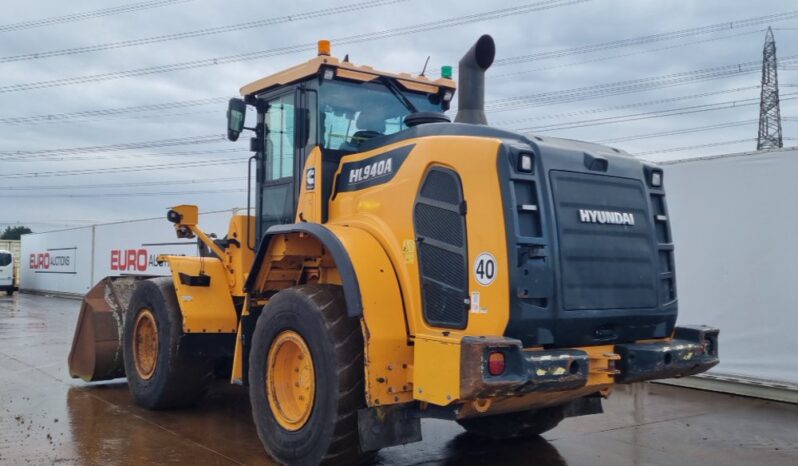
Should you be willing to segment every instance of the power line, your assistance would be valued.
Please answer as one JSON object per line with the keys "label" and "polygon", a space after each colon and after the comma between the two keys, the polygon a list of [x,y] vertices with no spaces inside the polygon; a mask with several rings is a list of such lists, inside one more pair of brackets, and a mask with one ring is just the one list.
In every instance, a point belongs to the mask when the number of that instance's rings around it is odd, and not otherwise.
{"label": "power line", "polygon": [[[0,160],[21,161],[41,161],[84,160],[91,157],[74,157],[78,154],[93,153],[105,153],[147,148],[212,143],[220,142],[225,140],[224,135],[204,135],[187,137],[113,144],[81,147],[16,151],[0,151]],[[648,102],[631,104],[587,111],[575,112],[556,115],[560,117],[570,115],[589,113],[594,113],[638,106],[671,102],[684,99],[742,90],[748,88],[739,88],[735,89],[711,92],[689,96],[678,97]],[[227,152],[237,152],[239,148],[231,148],[208,151],[186,151],[171,153],[165,153],[145,154],[140,156],[169,156],[192,155]],[[608,85],[589,86],[589,88],[602,88]],[[545,126],[537,129],[549,129]],[[758,87],[751,85],[748,89]],[[644,78],[644,82],[652,78]],[[523,98],[531,99],[530,95]],[[557,91],[561,93],[570,91]],[[619,83],[609,83],[615,85]],[[579,88],[577,94],[581,92]]]}
{"label": "power line", "polygon": [[755,138],[748,138],[744,139],[721,141],[709,143],[663,149],[644,152],[639,152],[634,155],[638,156],[642,156],[666,153],[679,152],[689,150],[720,146],[744,143],[755,141]]}
{"label": "power line", "polygon": [[48,157],[69,155],[73,154],[96,153],[112,152],[145,148],[177,146],[199,144],[216,143],[227,140],[224,135],[204,135],[187,137],[113,144],[67,148],[8,151],[0,151],[0,160],[13,160],[17,159],[28,160],[40,157]]}
{"label": "power line", "polygon": [[10,125],[57,121],[68,119],[89,117],[108,116],[114,115],[162,110],[167,110],[220,103],[228,101],[229,97],[220,96],[216,97],[152,104],[127,107],[110,108],[75,112],[36,115],[24,117],[12,117],[0,118],[0,124],[5,124]]}
{"label": "power line", "polygon": [[232,189],[205,190],[185,191],[151,192],[119,193],[108,193],[76,194],[43,194],[21,195],[8,195],[0,194],[0,198],[5,199],[20,199],[43,198],[91,198],[102,199],[106,198],[133,197],[164,196],[191,195],[221,194],[224,193],[241,193],[246,192],[246,189],[238,188]]}
{"label": "power line", "polygon": [[604,144],[633,141],[647,139],[706,131],[749,125],[756,123],[758,121],[754,119],[755,120],[750,120],[724,123],[686,128],[682,129],[636,135],[600,140],[593,142]]}
{"label": "power line", "polygon": [[715,95],[732,93],[755,89],[759,89],[759,85],[755,86],[748,86],[701,93],[689,95],[660,99],[610,106],[559,113],[553,114],[539,115],[531,117],[518,118],[510,120],[504,120],[496,123],[497,126],[504,126],[508,124],[547,119],[554,119],[589,114],[603,113],[613,111],[674,102],[684,100],[692,100],[704,97]]}
{"label": "power line", "polygon": [[[627,122],[648,119],[682,115],[750,106],[759,104],[759,98],[753,98],[741,100],[691,106],[632,114],[568,122],[563,122],[535,127],[530,127],[512,130],[524,133],[534,133],[555,131]],[[784,95],[783,101],[798,99],[798,92]]]}
{"label": "power line", "polygon": [[247,177],[225,177],[223,178],[210,178],[183,180],[145,181],[130,183],[108,183],[85,185],[47,185],[25,186],[0,186],[0,191],[33,191],[50,190],[73,189],[91,189],[122,188],[151,186],[168,186],[180,184],[200,184],[239,181],[246,181]]}
{"label": "power line", "polygon": [[[81,160],[77,157],[71,157],[77,154],[113,152],[146,148],[212,143],[220,142],[225,140],[224,135],[204,135],[187,137],[114,144],[67,148],[15,151],[0,151],[0,160],[16,160],[20,161],[41,160],[64,160],[63,156],[70,156],[70,160]],[[598,112],[651,104],[669,102],[708,95],[738,91],[746,88],[736,88],[738,89],[718,91],[688,96],[665,99],[655,101],[617,106],[604,109],[595,109],[591,111],[572,112],[568,114],[560,114],[559,116]],[[237,147],[228,149],[208,151],[188,151],[172,153],[148,154],[143,156],[167,156],[190,155],[238,151]],[[619,82],[576,89],[573,94],[578,95],[585,89],[600,89],[630,82],[630,81]],[[644,78],[633,82],[648,81],[658,78]],[[501,100],[504,101],[520,99],[519,96]],[[570,93],[573,91],[558,91],[554,94]],[[546,126],[535,129],[552,130]],[[533,96],[525,96],[524,99],[533,99]],[[563,124],[559,123],[551,126],[558,126]],[[751,86],[747,88],[756,88],[758,86]],[[545,96],[552,93],[541,94]]]}
{"label": "power line", "polygon": [[162,152],[146,153],[119,154],[118,152],[112,152],[107,156],[102,156],[99,154],[88,155],[84,156],[66,155],[47,156],[33,159],[14,159],[8,161],[18,163],[27,162],[71,162],[88,160],[97,161],[104,161],[126,159],[177,157],[192,155],[216,155],[230,153],[239,153],[246,152],[247,149],[240,147],[233,147],[235,148],[194,151]]}
{"label": "power line", "polygon": [[[315,42],[220,57],[202,59],[157,66],[66,78],[10,85],[0,87],[0,93],[14,92],[104,81],[219,65],[300,52],[315,49]],[[511,7],[397,28],[342,37],[334,40],[338,45],[344,45],[412,34],[489,20],[587,2],[593,0],[545,0],[525,5]]]}
{"label": "power line", "polygon": [[372,0],[364,2],[284,16],[224,26],[205,28],[197,30],[108,43],[97,44],[86,46],[0,57],[0,63],[6,63],[23,61],[109,50],[164,42],[212,35],[268,26],[357,11],[408,1],[409,0]]}
{"label": "power line", "polygon": [[[601,43],[567,48],[527,55],[514,56],[496,60],[492,66],[499,67],[534,61],[539,61],[592,53],[599,51],[628,47],[713,33],[745,28],[798,18],[798,9],[784,13],[748,18],[736,21],[720,23],[692,28],[612,41]],[[755,33],[760,31],[747,31],[716,38],[712,38],[699,41],[692,41],[682,44],[626,54],[607,57],[576,63],[544,68],[539,68],[522,72],[493,76],[492,79],[524,73],[611,59],[687,46]]]}
{"label": "power line", "polygon": [[[114,118],[102,117],[101,114],[118,115],[117,118],[122,119],[158,118],[163,117],[210,113],[216,113],[217,109],[199,112],[183,112],[179,114],[165,114],[123,115],[127,112],[143,112],[147,106],[127,107],[113,109],[97,110],[68,114],[40,115],[28,117],[20,117],[0,119],[0,124],[5,123],[13,125],[32,123],[66,122],[74,118],[96,115],[97,121],[106,121]],[[726,89],[670,98],[652,100],[643,102],[576,111],[534,116],[500,121],[495,123],[496,126],[504,126],[508,124],[543,119],[549,119],[604,112],[665,103],[683,100],[689,100],[714,95],[731,93],[754,89],[759,89],[759,86],[747,86],[730,89]],[[226,101],[226,96],[215,99],[204,99],[196,105],[205,105],[205,100]],[[172,154],[160,154],[136,154],[142,157]],[[187,103],[175,102],[181,106],[194,105],[192,100]],[[174,155],[192,155],[204,152],[194,152],[184,154],[174,153]],[[83,159],[78,157],[72,157],[71,160],[78,160]],[[151,107],[160,107],[159,103]],[[788,87],[788,85],[781,85],[781,87]],[[64,160],[59,158],[50,160]],[[519,106],[512,109],[523,108]]]}
{"label": "power line", "polygon": [[612,124],[675,116],[736,108],[750,106],[758,104],[758,98],[754,99],[745,99],[748,101],[740,101],[728,102],[720,104],[708,104],[677,108],[610,117],[577,121],[567,122],[539,127],[521,129],[516,131],[529,133],[533,132],[535,133],[557,131]]}
{"label": "power line", "polygon": [[[37,115],[28,117],[16,117],[0,118],[0,123],[9,125],[46,122],[56,122],[66,119],[113,115],[131,112],[141,112],[175,108],[182,108],[224,102],[228,97],[213,97],[211,98],[129,107],[83,111],[69,113]],[[729,38],[758,32],[759,31],[747,31],[742,33],[730,35],[719,38],[713,38],[702,41],[693,41],[683,44],[655,49],[608,57],[600,57],[596,59],[583,62],[567,64],[559,66],[569,66],[645,53],[650,53],[683,46],[694,45],[699,43]],[[548,69],[549,68],[538,69],[509,73],[491,77],[494,79]],[[770,16],[741,20],[737,22],[754,21],[764,18],[772,18]],[[514,60],[524,58],[524,55],[505,59],[508,63]],[[665,33],[659,35],[674,35],[685,30]],[[502,66],[502,63],[495,63],[494,66]],[[702,28],[713,28],[712,24]],[[631,41],[636,39],[625,39]]]}
{"label": "power line", "polygon": [[[38,161],[43,160],[53,161],[94,159],[94,157],[74,157],[74,154],[112,152],[145,148],[175,146],[179,145],[213,143],[225,140],[224,135],[208,135],[182,138],[174,138],[170,139],[84,147],[19,151],[0,151],[0,160]],[[499,125],[516,122],[576,115],[590,113],[594,113],[670,102],[744,90],[758,88],[757,85],[733,89],[709,92],[698,94],[624,105],[545,116],[504,121],[499,123]],[[202,151],[187,151],[170,153],[136,154],[135,157],[147,157],[193,155],[228,152],[235,152],[241,150],[236,148],[218,150]],[[66,160],[64,156],[70,156]]]}
{"label": "power line", "polygon": [[157,8],[191,1],[193,0],[153,0],[142,2],[71,14],[8,24],[4,25],[0,25],[0,32],[4,32],[17,31],[72,22],[80,21],[92,18],[104,17],[148,9]]}
{"label": "power line", "polygon": [[64,220],[60,222],[44,222],[24,220],[17,221],[0,221],[0,226],[26,226],[30,227],[36,225],[55,227],[61,227],[82,226],[89,225],[93,223],[100,223],[104,221],[98,220],[93,222],[74,220]]}
{"label": "power line", "polygon": [[526,70],[518,71],[491,76],[492,80],[523,75],[527,75],[531,73],[587,64],[600,62],[639,55],[660,52],[673,49],[691,46],[733,38],[760,33],[762,29],[752,31],[748,31],[717,37],[708,38],[701,40],[693,40],[686,42],[663,47],[641,50],[627,53],[598,57],[591,59],[556,65],[545,66]]}
{"label": "power line", "polygon": [[211,166],[246,163],[249,158],[229,158],[225,159],[215,159],[200,161],[160,164],[137,165],[122,167],[115,167],[95,169],[86,169],[64,170],[36,172],[14,173],[7,173],[3,174],[3,180],[23,178],[40,178],[58,176],[58,177],[84,175],[122,173],[179,168],[190,168]]}
{"label": "power line", "polygon": [[[518,96],[495,100],[486,105],[486,109],[494,112],[510,110],[525,107],[580,101],[588,99],[669,87],[689,83],[724,78],[729,76],[757,72],[761,65],[760,61],[755,61],[688,71],[680,73],[607,83],[571,89],[541,93],[524,96]],[[798,55],[787,57],[782,61],[798,61]]]}
{"label": "power line", "polygon": [[538,61],[596,52],[622,47],[626,47],[682,38],[692,37],[698,35],[754,26],[798,18],[798,10],[757,17],[747,18],[742,20],[726,22],[656,34],[601,43],[562,49],[496,60],[494,64],[500,66],[531,61]]}
{"label": "power line", "polygon": [[184,111],[172,113],[165,113],[161,112],[157,113],[129,114],[122,114],[114,116],[102,117],[92,117],[80,119],[68,119],[48,121],[42,121],[38,124],[73,124],[96,123],[94,122],[104,123],[135,120],[148,120],[148,122],[152,122],[156,120],[171,118],[177,118],[185,120],[187,116],[200,115],[205,115],[216,114],[218,117],[223,115],[219,108],[214,109],[190,111]]}
{"label": "power line", "polygon": [[[161,110],[194,107],[225,102],[230,98],[222,96],[209,98],[144,105],[101,109],[64,113],[34,115],[25,117],[12,117],[0,118],[0,124],[13,125],[58,122],[66,120],[97,117],[104,117]],[[722,93],[735,92],[750,89],[759,88],[759,86],[748,87],[717,91],[670,99],[664,99],[650,102],[651,104],[677,100],[695,98]],[[548,118],[574,115],[570,114],[559,114],[548,117],[534,117],[530,119]],[[142,115],[140,116],[131,116],[126,118],[150,118],[154,115]],[[510,120],[499,123],[499,125],[510,122],[515,122],[524,120]],[[154,117],[164,116],[164,114],[158,114]],[[621,106],[620,108],[627,108],[627,106]]]}

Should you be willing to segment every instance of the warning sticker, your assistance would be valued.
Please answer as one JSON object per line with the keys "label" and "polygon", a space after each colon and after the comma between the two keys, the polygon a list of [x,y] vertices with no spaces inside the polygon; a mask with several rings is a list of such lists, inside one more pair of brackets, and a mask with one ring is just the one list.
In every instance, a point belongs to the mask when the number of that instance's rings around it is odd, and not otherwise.
{"label": "warning sticker", "polygon": [[411,240],[404,240],[402,246],[402,250],[404,257],[406,263],[410,264],[414,263],[415,259],[416,249],[415,241]]}
{"label": "warning sticker", "polygon": [[470,313],[486,314],[488,312],[486,308],[481,307],[480,302],[480,292],[471,292],[470,303]]}

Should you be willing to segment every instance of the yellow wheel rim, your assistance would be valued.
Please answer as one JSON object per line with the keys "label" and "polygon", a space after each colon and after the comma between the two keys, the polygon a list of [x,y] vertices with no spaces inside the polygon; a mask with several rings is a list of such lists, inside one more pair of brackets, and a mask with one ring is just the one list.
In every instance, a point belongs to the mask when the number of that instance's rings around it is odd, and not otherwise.
{"label": "yellow wheel rim", "polygon": [[272,343],[268,353],[268,366],[266,375],[265,386],[271,411],[282,428],[291,431],[299,430],[305,425],[312,411],[315,395],[315,375],[312,357],[309,349],[303,338],[294,331],[288,330],[280,333]]}
{"label": "yellow wheel rim", "polygon": [[140,378],[146,380],[150,379],[155,371],[157,363],[159,345],[157,324],[154,316],[151,310],[147,308],[143,308],[138,314],[134,328],[133,337],[133,353],[136,370]]}

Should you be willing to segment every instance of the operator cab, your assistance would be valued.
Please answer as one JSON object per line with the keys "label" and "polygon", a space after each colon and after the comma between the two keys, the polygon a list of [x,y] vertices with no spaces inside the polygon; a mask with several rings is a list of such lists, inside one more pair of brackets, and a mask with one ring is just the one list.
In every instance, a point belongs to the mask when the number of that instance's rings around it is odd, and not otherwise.
{"label": "operator cab", "polygon": [[[381,72],[367,66],[358,66],[331,56],[329,41],[319,41],[319,55],[305,63],[248,84],[240,90],[245,99],[231,99],[228,111],[228,138],[235,142],[244,128],[254,131],[249,148],[255,153],[250,161],[256,163],[256,238],[260,239],[270,226],[294,222],[300,186],[296,181],[310,153],[318,146],[321,152],[323,169],[321,175],[324,199],[330,199],[333,178],[342,157],[359,151],[362,143],[398,132],[420,122],[449,120],[441,113],[447,110],[455,90],[455,82],[451,79],[451,67],[442,67],[442,77],[434,81],[422,76]],[[256,111],[255,127],[244,127],[248,105]]]}

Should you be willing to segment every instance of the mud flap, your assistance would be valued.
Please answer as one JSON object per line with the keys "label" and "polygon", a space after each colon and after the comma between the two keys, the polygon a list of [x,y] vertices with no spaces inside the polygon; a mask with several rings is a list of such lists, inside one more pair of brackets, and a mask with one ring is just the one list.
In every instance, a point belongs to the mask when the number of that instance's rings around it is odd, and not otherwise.
{"label": "mud flap", "polygon": [[599,394],[593,394],[585,397],[578,398],[567,403],[564,407],[564,417],[576,417],[603,413],[602,398]]}
{"label": "mud flap", "polygon": [[357,411],[358,423],[358,429],[361,451],[374,451],[392,446],[422,441],[420,419],[414,411],[399,405],[361,409]]}
{"label": "mud flap", "polygon": [[122,330],[124,326],[124,316],[137,281],[151,277],[139,276],[126,276],[122,277],[106,277],[96,284],[85,296],[82,303],[68,360],[69,370],[71,377],[91,381],[108,380],[125,376],[122,348]]}

